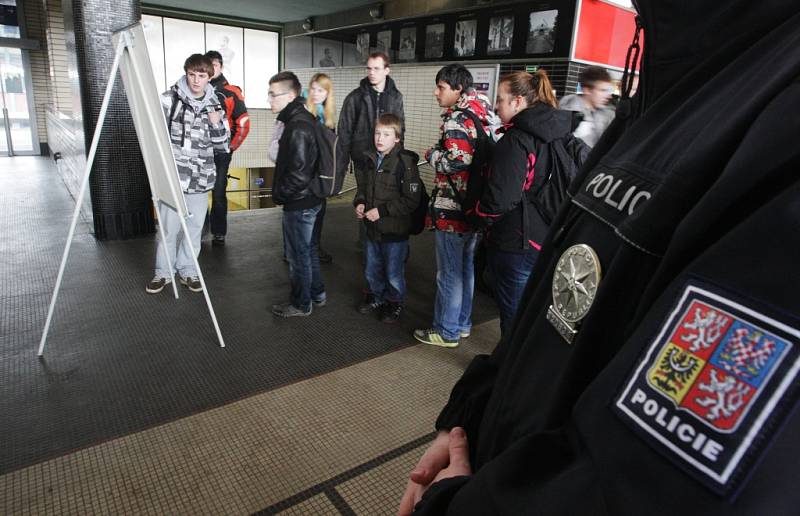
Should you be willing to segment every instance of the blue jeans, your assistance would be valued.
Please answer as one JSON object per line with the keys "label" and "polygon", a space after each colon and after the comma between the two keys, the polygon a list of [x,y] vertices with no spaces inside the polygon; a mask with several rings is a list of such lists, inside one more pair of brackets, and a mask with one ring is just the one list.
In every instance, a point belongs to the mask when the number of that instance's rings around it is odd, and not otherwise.
{"label": "blue jeans", "polygon": [[435,236],[437,268],[437,291],[434,312],[433,328],[439,332],[444,339],[455,340],[460,339],[460,333],[471,331],[471,317],[474,288],[474,253],[479,236],[475,233],[460,233],[436,231]]}
{"label": "blue jeans", "polygon": [[393,242],[379,242],[366,238],[365,243],[366,256],[365,275],[371,292],[379,302],[386,302],[403,303],[406,287],[404,274],[405,260],[408,253],[409,244],[408,240]]}
{"label": "blue jeans", "polygon": [[290,303],[295,307],[304,311],[310,310],[312,299],[318,302],[326,298],[325,290],[320,273],[319,257],[316,248],[312,244],[312,234],[317,215],[322,205],[318,205],[312,208],[283,212],[283,232],[286,249],[286,257],[289,263],[289,274],[291,290],[290,295]]}
{"label": "blue jeans", "polygon": [[539,252],[519,253],[506,252],[490,248],[487,251],[487,261],[494,278],[496,300],[500,310],[500,316],[501,336],[510,330],[524,291]]}
{"label": "blue jeans", "polygon": [[312,243],[316,248],[320,248],[320,243],[326,209],[326,200],[323,198],[320,208],[313,230]]}

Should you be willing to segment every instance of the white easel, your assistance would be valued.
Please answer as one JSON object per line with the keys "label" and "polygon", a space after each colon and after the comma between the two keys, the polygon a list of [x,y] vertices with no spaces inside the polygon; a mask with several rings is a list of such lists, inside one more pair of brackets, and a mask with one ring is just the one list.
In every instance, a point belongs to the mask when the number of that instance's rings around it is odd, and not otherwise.
{"label": "white easel", "polygon": [[[57,279],[37,355],[42,356],[75,230],[87,188],[90,175],[117,72],[123,63],[122,74],[141,147],[147,133],[154,129],[162,131],[168,152],[168,158],[162,141],[156,145],[161,151],[159,156],[145,158],[147,173],[153,195],[154,206],[158,209],[161,203],[176,210],[181,222],[181,227],[190,249],[208,308],[221,348],[225,346],[198,261],[190,240],[185,218],[194,216],[188,211],[179,183],[176,166],[169,147],[168,131],[150,69],[143,69],[142,60],[149,65],[141,24],[137,24],[115,33],[116,51],[91,145],[67,240],[60,265]],[[148,91],[155,92],[161,127],[152,127],[156,122],[145,114],[147,106],[137,105],[139,96]],[[156,184],[167,184],[166,195],[158,199]],[[179,297],[177,285],[173,278],[172,285],[175,298]],[[163,225],[158,223],[160,238],[165,241]],[[133,48],[145,57],[132,58]],[[172,271],[172,264],[164,246],[168,267]],[[162,177],[156,179],[155,174],[162,171]],[[150,79],[151,84],[145,84],[145,78]],[[143,153],[150,151],[142,147]]]}

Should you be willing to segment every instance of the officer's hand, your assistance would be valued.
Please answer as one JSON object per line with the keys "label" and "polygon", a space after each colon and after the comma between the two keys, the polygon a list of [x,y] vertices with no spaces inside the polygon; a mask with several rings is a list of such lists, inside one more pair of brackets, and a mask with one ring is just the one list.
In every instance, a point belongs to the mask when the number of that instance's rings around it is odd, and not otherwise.
{"label": "officer's hand", "polygon": [[215,124],[219,124],[221,120],[220,112],[218,111],[209,111],[208,114],[208,118],[210,123]]}
{"label": "officer's hand", "polygon": [[364,213],[365,205],[363,204],[357,204],[355,208],[355,212],[358,219],[363,219],[364,217]]}
{"label": "officer's hand", "polygon": [[414,507],[420,500],[425,490],[439,473],[448,465],[450,459],[449,444],[449,431],[441,430],[431,445],[426,451],[410,475],[405,492],[401,500],[397,516],[409,516],[413,511]]}
{"label": "officer's hand", "polygon": [[467,437],[463,428],[459,427],[454,427],[450,433],[450,439],[448,444],[449,456],[449,463],[448,467],[437,474],[432,483],[448,478],[469,475],[472,473],[469,458],[469,454]]}
{"label": "officer's hand", "polygon": [[377,208],[372,208],[363,215],[370,221],[373,222],[377,221],[380,217],[380,216],[379,212]]}

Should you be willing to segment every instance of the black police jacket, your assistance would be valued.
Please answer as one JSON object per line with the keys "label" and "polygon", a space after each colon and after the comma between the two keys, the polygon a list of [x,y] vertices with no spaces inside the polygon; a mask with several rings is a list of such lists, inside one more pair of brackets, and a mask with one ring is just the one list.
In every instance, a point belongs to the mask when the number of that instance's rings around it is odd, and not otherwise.
{"label": "black police jacket", "polygon": [[303,98],[299,97],[288,104],[279,114],[277,119],[286,125],[279,141],[279,149],[276,161],[272,195],[275,203],[284,206],[284,209],[289,211],[309,208],[317,205],[323,201],[314,195],[309,186],[316,173],[315,168],[319,153],[319,147],[316,141],[314,125],[318,123],[306,109]]}
{"label": "black police jacket", "polygon": [[629,118],[618,118],[596,146],[572,190],[574,197],[555,219],[525,293],[514,326],[491,356],[476,357],[455,387],[436,427],[465,426],[474,473],[433,484],[417,507],[420,514],[693,514],[716,515],[797,514],[800,492],[795,487],[800,467],[800,413],[795,409],[800,385],[800,147],[796,142],[800,129],[800,16],[796,2],[788,0],[759,3],[740,0],[723,3],[638,0],[646,40],[640,86]]}

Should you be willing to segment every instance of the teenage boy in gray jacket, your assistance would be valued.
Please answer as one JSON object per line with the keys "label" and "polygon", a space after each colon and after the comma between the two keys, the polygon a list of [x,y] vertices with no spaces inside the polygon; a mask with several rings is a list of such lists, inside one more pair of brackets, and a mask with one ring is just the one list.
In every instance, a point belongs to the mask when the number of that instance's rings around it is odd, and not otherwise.
{"label": "teenage boy in gray jacket", "polygon": [[[176,271],[181,283],[194,292],[201,292],[202,288],[195,266],[195,259],[199,254],[202,229],[208,206],[208,192],[214,188],[216,177],[214,151],[228,152],[229,131],[223,110],[209,81],[213,74],[213,66],[210,60],[201,54],[193,54],[184,62],[185,75],[169,90],[161,95],[161,102],[167,122],[173,154],[178,170],[180,183],[189,212],[192,216],[185,219],[189,235],[184,235],[179,245],[178,238],[182,230],[178,213],[164,204],[159,205],[159,222],[163,228],[165,237],[163,242],[159,237],[154,278],[147,284],[146,291],[152,294],[159,293],[171,282]],[[194,252],[194,259],[190,250],[189,241]]]}

